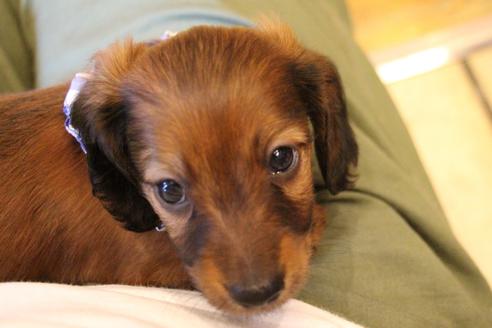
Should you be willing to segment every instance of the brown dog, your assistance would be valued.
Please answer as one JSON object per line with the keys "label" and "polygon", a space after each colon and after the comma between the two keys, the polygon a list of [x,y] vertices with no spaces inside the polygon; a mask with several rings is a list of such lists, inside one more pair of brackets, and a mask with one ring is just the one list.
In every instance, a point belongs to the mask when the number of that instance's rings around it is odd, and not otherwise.
{"label": "brown dog", "polygon": [[[357,146],[348,123],[340,81],[335,69],[326,58],[302,48],[284,25],[264,23],[257,28],[195,27],[168,40],[152,44],[128,42],[113,45],[95,56],[91,75],[73,106],[72,123],[80,132],[87,151],[86,157],[64,128],[61,109],[67,85],[3,97],[0,106],[0,280],[29,280],[71,283],[118,283],[189,288],[196,287],[217,307],[231,313],[247,313],[271,309],[294,295],[301,287],[306,277],[310,256],[324,229],[324,213],[314,198],[311,165],[311,144],[313,140],[326,185],[334,194],[350,186],[349,167],[357,163]],[[127,230],[118,227],[112,217],[122,221]],[[154,231],[163,222],[167,232]],[[315,135],[310,133],[309,118]]]}

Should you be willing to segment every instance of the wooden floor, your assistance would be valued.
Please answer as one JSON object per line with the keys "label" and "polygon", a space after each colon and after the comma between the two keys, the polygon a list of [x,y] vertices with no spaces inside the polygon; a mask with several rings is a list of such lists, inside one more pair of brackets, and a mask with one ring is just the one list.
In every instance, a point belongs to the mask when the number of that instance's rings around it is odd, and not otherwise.
{"label": "wooden floor", "polygon": [[429,175],[435,190],[456,236],[487,277],[492,287],[492,124],[472,86],[467,80],[463,67],[458,64],[453,64],[423,75],[391,84],[388,88],[413,138],[422,161]]}
{"label": "wooden floor", "polygon": [[[488,112],[462,64],[456,60],[445,66],[430,72],[386,85],[407,126],[456,237],[474,260],[492,286],[492,113]],[[347,0],[353,19],[355,37],[365,51],[370,54],[401,46],[434,33],[448,30],[492,15],[492,0]],[[487,101],[492,104],[492,46],[472,53],[469,58],[471,67]]]}
{"label": "wooden floor", "polygon": [[362,48],[369,52],[381,50],[385,48],[396,46],[434,32],[466,23],[492,14],[492,0],[346,0],[350,10],[355,29],[355,36]]}

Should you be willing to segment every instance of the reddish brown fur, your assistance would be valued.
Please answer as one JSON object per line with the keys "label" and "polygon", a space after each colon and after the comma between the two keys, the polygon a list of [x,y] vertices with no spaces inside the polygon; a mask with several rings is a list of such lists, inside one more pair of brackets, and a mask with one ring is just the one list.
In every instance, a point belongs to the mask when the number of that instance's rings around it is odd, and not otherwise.
{"label": "reddish brown fur", "polygon": [[[182,33],[168,41],[150,46],[129,41],[112,46],[95,57],[93,74],[76,103],[74,123],[80,128],[89,147],[89,164],[92,176],[88,177],[85,157],[63,128],[62,102],[67,85],[3,97],[0,101],[0,171],[5,178],[0,187],[0,280],[37,280],[73,283],[121,283],[190,288],[193,284],[216,306],[234,313],[269,310],[290,298],[300,289],[305,279],[312,250],[320,239],[324,226],[324,213],[314,199],[311,168],[311,140],[315,139],[317,152],[328,187],[335,193],[350,186],[349,165],[356,164],[357,148],[347,121],[342,92],[336,71],[326,59],[303,49],[284,26],[265,22],[260,29],[198,27]],[[155,215],[167,225],[168,233],[152,231],[138,234],[120,228],[92,193],[90,181],[100,181],[97,168],[91,167],[92,151],[97,151],[127,179],[128,188],[135,188],[144,223],[151,226]],[[235,303],[228,294],[226,287],[235,284],[261,286],[279,272],[283,272],[285,287],[276,301],[256,308],[245,308]],[[163,207],[156,194],[154,184],[169,176],[183,182],[192,203],[179,213]],[[286,177],[271,175],[264,166],[272,149],[282,145],[294,145],[299,151],[299,165]],[[94,185],[97,194],[109,210],[120,205]],[[312,139],[307,117],[312,119],[315,132]],[[125,131],[118,130],[119,122],[124,122]],[[137,230],[139,223],[125,223]],[[102,179],[102,188],[112,183]]]}
{"label": "reddish brown fur", "polygon": [[114,221],[92,194],[84,156],[63,129],[63,115],[59,109],[68,86],[61,86],[3,97],[0,102],[1,113],[0,120],[0,171],[3,177],[0,187],[0,281],[11,280],[36,280],[72,283],[119,283],[189,287],[189,279],[170,245],[166,235],[153,232],[137,234],[117,227]]}

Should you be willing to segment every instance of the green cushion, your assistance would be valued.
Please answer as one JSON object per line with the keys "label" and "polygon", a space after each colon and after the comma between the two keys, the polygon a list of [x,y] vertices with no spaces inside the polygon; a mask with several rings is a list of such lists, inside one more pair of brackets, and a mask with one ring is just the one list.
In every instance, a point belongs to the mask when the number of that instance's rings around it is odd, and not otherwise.
{"label": "green cushion", "polygon": [[33,86],[32,54],[29,39],[33,35],[29,29],[31,22],[21,13],[19,0],[6,0],[0,2],[0,93],[5,92],[11,92],[24,90]]}
{"label": "green cushion", "polygon": [[[180,1],[143,1],[115,0],[100,2],[51,0],[48,7],[43,0],[33,0],[27,3],[36,20],[38,85],[43,86],[68,80],[73,73],[83,68],[91,53],[118,38],[131,34],[138,39],[157,38],[165,29],[180,29],[193,24],[206,22],[231,24],[243,22],[237,18],[227,20],[218,10],[225,9],[251,19],[263,12],[274,12],[291,26],[305,45],[330,57],[338,67],[344,83],[350,116],[360,147],[359,179],[355,189],[332,197],[326,190],[318,193],[319,200],[326,205],[328,224],[324,239],[314,260],[310,280],[298,298],[368,326],[381,327],[492,327],[492,297],[490,289],[474,265],[453,236],[405,128],[386,91],[363,54],[353,41],[346,9],[341,1],[227,0],[218,1],[204,0],[187,1],[183,9]],[[206,8],[205,14],[196,7]]]}

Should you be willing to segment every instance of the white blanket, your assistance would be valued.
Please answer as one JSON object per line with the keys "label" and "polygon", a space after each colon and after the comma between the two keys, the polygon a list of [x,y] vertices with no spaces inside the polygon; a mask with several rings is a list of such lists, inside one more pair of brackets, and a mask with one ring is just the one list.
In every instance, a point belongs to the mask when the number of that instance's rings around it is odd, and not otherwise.
{"label": "white blanket", "polygon": [[289,327],[302,327],[317,328],[342,327],[355,328],[359,326],[335,315],[297,300],[291,300],[277,310],[270,313],[240,319],[228,317],[212,307],[200,293],[192,291],[118,285],[77,286],[43,283],[27,283],[0,283],[0,327],[170,327]]}

